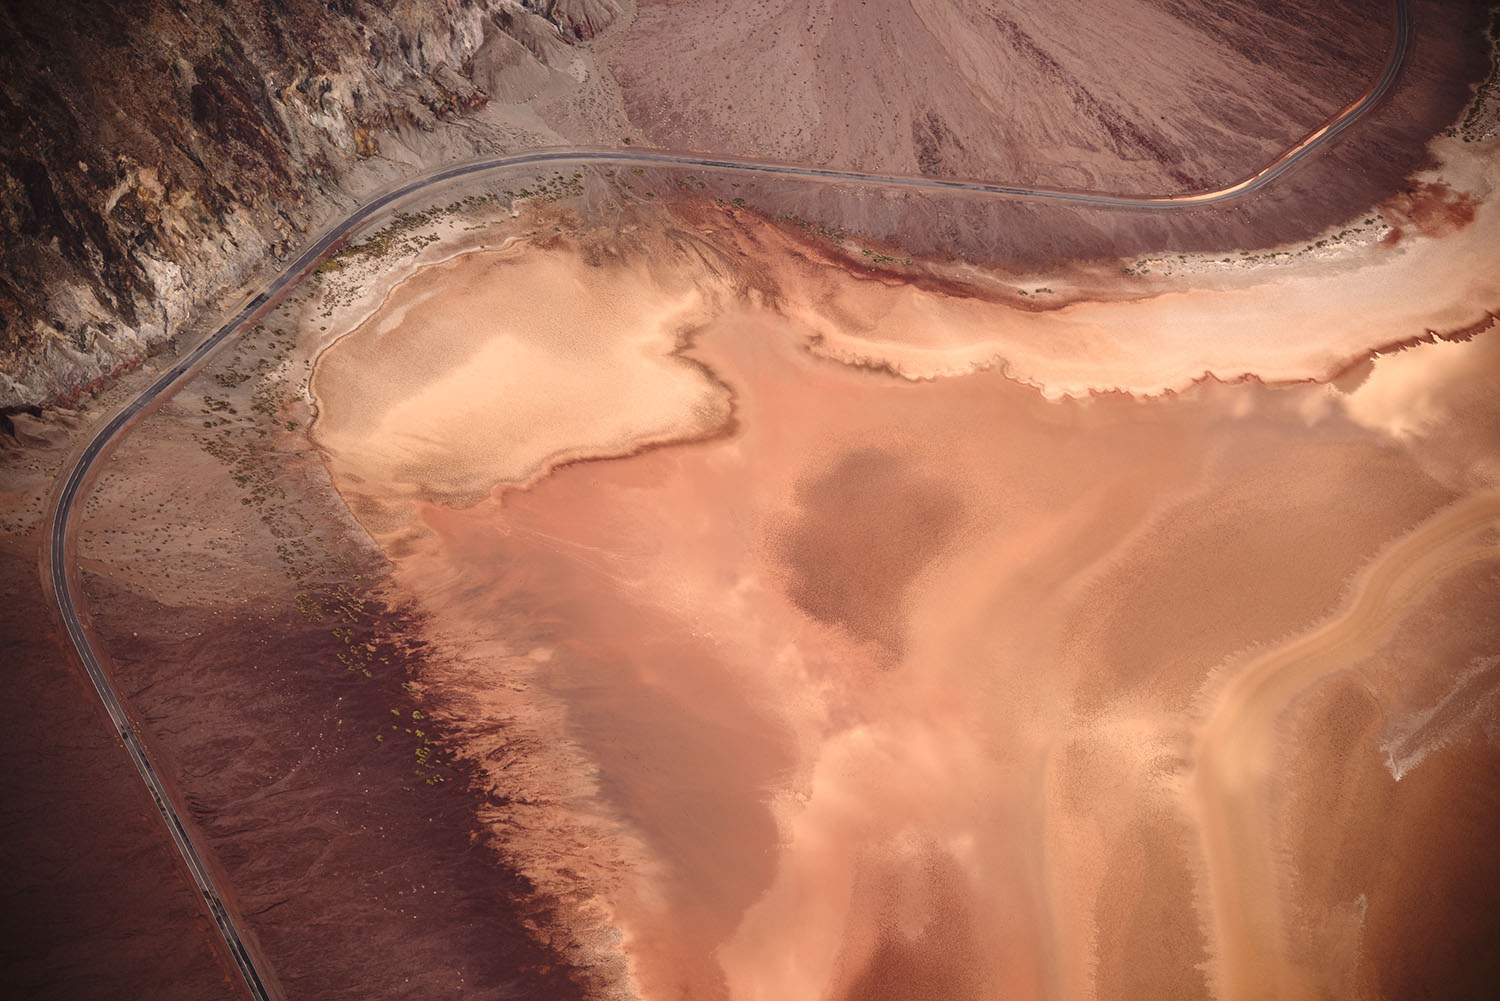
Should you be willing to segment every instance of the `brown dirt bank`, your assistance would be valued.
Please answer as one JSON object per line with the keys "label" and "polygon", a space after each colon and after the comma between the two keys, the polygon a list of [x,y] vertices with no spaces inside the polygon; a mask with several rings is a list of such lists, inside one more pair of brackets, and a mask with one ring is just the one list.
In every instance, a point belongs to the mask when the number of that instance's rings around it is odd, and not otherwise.
{"label": "brown dirt bank", "polygon": [[104,1001],[125,996],[188,1000],[240,997],[236,974],[217,954],[217,931],[204,914],[196,892],[183,873],[163,825],[85,677],[75,665],[40,591],[35,542],[7,537],[0,544],[0,656],[6,667],[0,705],[6,722],[0,742],[5,764],[0,792],[0,994],[68,1001]]}
{"label": "brown dirt bank", "polygon": [[[0,91],[0,132],[5,135],[0,297],[0,407],[32,406],[70,397],[193,329],[194,318],[364,195],[424,166],[534,146],[612,144],[645,133],[687,148],[747,151],[834,164],[1121,188],[1177,186],[1247,171],[1296,139],[1366,84],[1389,29],[1385,2],[1197,5],[1157,0],[1047,7],[954,0],[920,6],[828,0],[808,5],[722,0],[712,4],[536,3],[522,10],[507,0],[438,5],[416,0],[345,6],[241,0],[217,5],[48,3],[10,3],[0,18],[0,45],[11,71]],[[1425,139],[1454,121],[1471,83],[1484,75],[1483,3],[1417,0],[1413,57],[1391,102],[1262,205],[1181,219],[1173,226],[920,202],[879,206],[861,227],[884,238],[911,237],[905,251],[1042,262],[1120,252],[1265,246],[1339,225],[1393,192],[1422,160]],[[854,228],[863,220],[813,196],[783,193],[775,208]],[[680,73],[684,60],[722,59],[740,73]]]}
{"label": "brown dirt bank", "polygon": [[1221,257],[1170,255],[1114,266],[1082,264],[1034,271],[1015,264],[991,270],[960,262],[913,260],[851,233],[820,229],[798,217],[782,217],[771,227],[746,208],[688,199],[674,203],[674,224],[731,247],[741,260],[779,262],[772,275],[761,263],[749,269],[776,309],[808,328],[808,350],[842,361],[922,379],[995,367],[1054,396],[1121,391],[1149,395],[1178,390],[1201,380],[1283,382],[1334,379],[1362,356],[1433,338],[1465,338],[1488,326],[1500,286],[1487,260],[1500,238],[1500,204],[1492,194],[1500,177],[1494,154],[1444,139],[1445,171],[1463,186],[1444,197],[1463,200],[1468,221],[1463,228],[1413,232],[1394,246],[1375,237],[1394,231],[1377,217],[1307,246],[1288,246],[1270,254]]}

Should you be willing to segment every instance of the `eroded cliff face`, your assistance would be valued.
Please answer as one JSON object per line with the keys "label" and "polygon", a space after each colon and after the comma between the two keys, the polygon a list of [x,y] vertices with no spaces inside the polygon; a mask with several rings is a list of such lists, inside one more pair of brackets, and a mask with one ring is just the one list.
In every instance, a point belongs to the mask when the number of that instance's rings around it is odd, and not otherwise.
{"label": "eroded cliff face", "polygon": [[430,163],[569,135],[518,128],[504,110],[531,101],[561,102],[565,119],[567,91],[586,87],[593,72],[576,44],[607,28],[621,10],[614,0],[236,0],[225,2],[90,3],[85,0],[17,0],[0,12],[0,409],[37,406],[73,396],[172,337],[199,307],[240,286],[256,267],[285,256],[312,230],[388,178]]}

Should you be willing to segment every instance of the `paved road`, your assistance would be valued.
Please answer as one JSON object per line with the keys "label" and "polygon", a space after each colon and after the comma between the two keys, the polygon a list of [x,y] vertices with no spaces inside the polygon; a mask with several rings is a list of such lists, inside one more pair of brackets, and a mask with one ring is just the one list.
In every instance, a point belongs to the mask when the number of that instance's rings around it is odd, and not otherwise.
{"label": "paved road", "polygon": [[81,621],[68,552],[70,521],[93,465],[142,412],[169,394],[177,383],[253,317],[278,302],[283,292],[327,256],[335,244],[386,208],[419,191],[456,178],[533,165],[595,163],[672,166],[916,189],[964,191],[1018,199],[1158,211],[1220,203],[1243,197],[1274,181],[1369,112],[1394,84],[1410,42],[1409,0],[1393,0],[1394,29],[1391,50],[1380,74],[1357,100],[1256,173],[1225,187],[1209,191],[1174,195],[1128,195],[822,168],[737,157],[645,150],[592,148],[549,149],[471,162],[436,170],[391,189],[357,209],[310,246],[263,291],[99,428],[79,455],[58,492],[52,515],[45,565],[65,628],[95,689],[157,807],[242,976],[249,994],[258,1001],[268,1001],[280,993],[262,976],[178,812],[133,727]]}

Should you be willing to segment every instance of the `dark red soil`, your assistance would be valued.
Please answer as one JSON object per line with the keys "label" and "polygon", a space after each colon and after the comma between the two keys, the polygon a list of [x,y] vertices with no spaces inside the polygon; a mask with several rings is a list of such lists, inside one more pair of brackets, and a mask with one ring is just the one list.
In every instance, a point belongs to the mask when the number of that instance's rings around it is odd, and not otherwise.
{"label": "dark red soil", "polygon": [[35,553],[0,550],[0,657],[5,676],[0,699],[0,897],[0,996],[76,1001],[133,998],[198,1001],[240,996],[215,948],[216,934],[178,863],[164,827],[84,675],[74,664],[51,620],[40,589]]}
{"label": "dark red soil", "polygon": [[[161,763],[218,861],[245,921],[289,997],[327,999],[572,999],[584,993],[550,948],[538,944],[525,925],[546,923],[546,911],[528,896],[529,887],[480,844],[468,776],[459,769],[419,767],[413,730],[431,725],[413,718],[414,702],[401,686],[407,675],[402,666],[383,666],[369,679],[338,662],[347,645],[331,633],[337,621],[308,622],[291,603],[274,609],[166,608],[96,577],[85,586],[104,645],[114,658],[122,695],[130,699]],[[367,601],[362,627],[387,637],[412,634],[408,623]],[[407,667],[422,654],[402,641]]]}

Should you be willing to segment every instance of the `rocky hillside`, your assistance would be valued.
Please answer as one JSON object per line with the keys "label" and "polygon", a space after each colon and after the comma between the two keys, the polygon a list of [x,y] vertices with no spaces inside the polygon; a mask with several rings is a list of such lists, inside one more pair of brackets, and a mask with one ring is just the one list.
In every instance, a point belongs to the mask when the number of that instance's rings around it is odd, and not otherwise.
{"label": "rocky hillside", "polygon": [[[541,145],[618,144],[628,135],[655,144],[873,169],[1001,177],[1115,190],[1183,190],[1238,177],[1300,137],[1367,85],[1390,37],[1387,0],[1301,0],[1269,10],[1257,0],[1200,6],[1162,0],[1054,9],[1020,1],[950,0],[913,6],[904,0],[436,0],[9,0],[0,7],[0,413],[69,398],[215,312],[319,229],[387,184],[436,164]],[[1489,68],[1488,0],[1412,0],[1414,42],[1394,93],[1357,129],[1251,202],[1166,220],[1098,218],[1015,205],[840,201],[830,188],[804,204],[789,186],[756,206],[902,241],[908,252],[966,254],[1013,263],[1164,249],[1264,248],[1337,226],[1393,194],[1427,159],[1425,140],[1457,120]]]}
{"label": "rocky hillside", "polygon": [[417,166],[528,142],[557,141],[564,133],[527,134],[511,127],[502,107],[540,98],[555,101],[592,75],[575,48],[609,26],[621,10],[614,0],[142,0],[10,0],[0,13],[0,411],[68,398],[174,335],[196,307],[238,286],[269,257],[282,257],[361,193]]}

